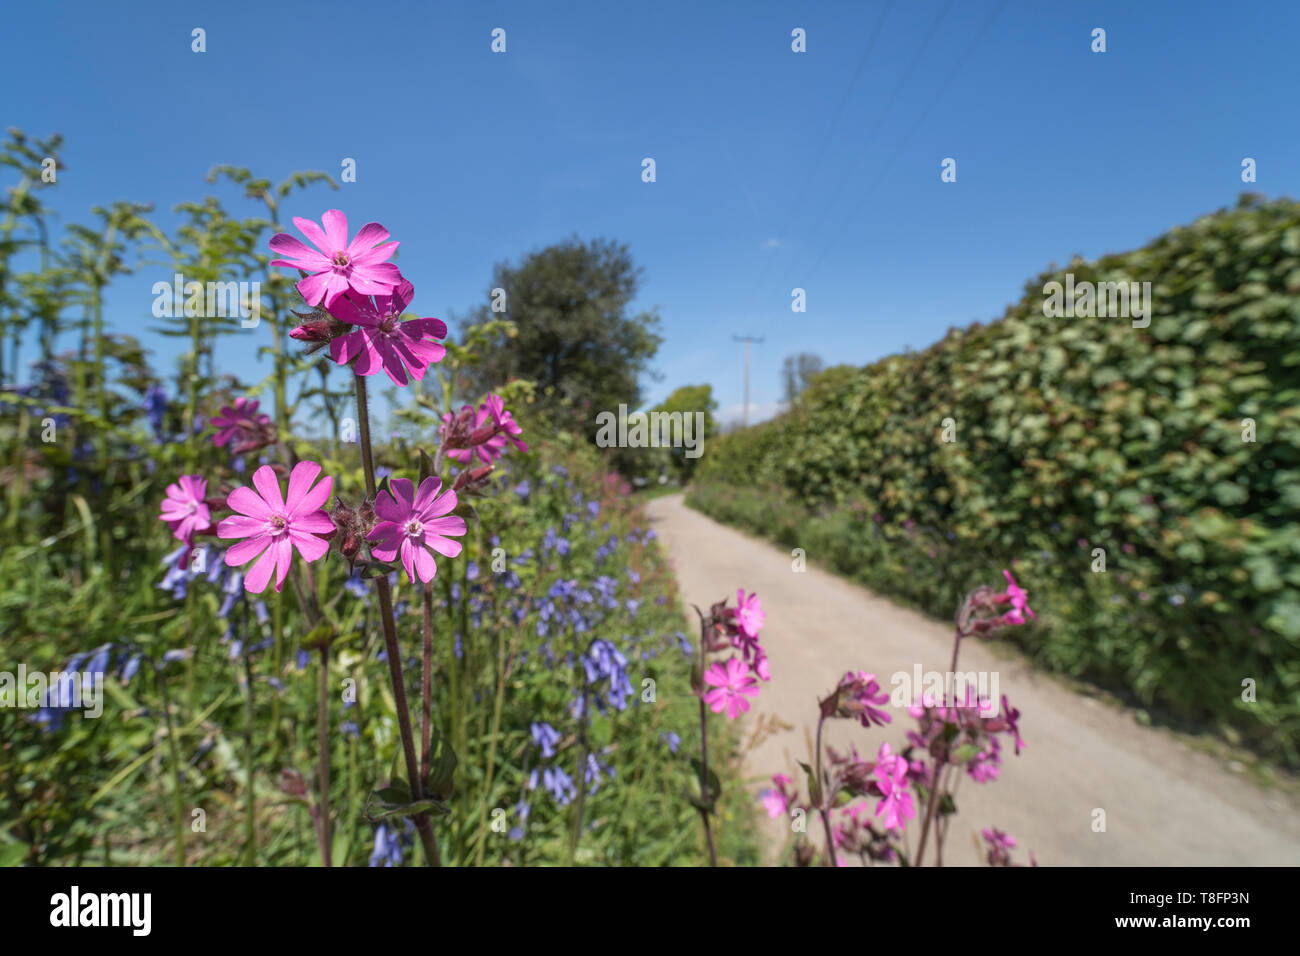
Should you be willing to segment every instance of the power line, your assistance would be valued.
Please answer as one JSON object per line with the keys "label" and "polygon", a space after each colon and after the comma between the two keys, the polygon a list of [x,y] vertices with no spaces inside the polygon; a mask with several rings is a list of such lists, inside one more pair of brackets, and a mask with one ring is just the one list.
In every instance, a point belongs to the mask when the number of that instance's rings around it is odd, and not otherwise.
{"label": "power line", "polygon": [[[985,22],[949,73],[940,84],[935,96],[921,113],[904,138],[899,142],[899,146],[845,221],[846,225],[855,221],[861,209],[897,159],[931,110],[941,97],[947,86],[964,65],[984,35],[1006,5],[1007,0],[1001,0],[992,14]],[[815,273],[843,229],[842,227],[823,248],[811,268],[803,277],[805,281]]]}
{"label": "power line", "polygon": [[[899,93],[915,71],[925,51],[936,34],[940,25],[953,5],[954,0],[947,0],[931,25],[923,41],[910,62],[906,71],[888,95],[886,108],[880,113],[864,141],[870,143],[875,137],[884,119],[889,113],[896,101]],[[838,204],[839,195],[855,171],[852,163],[845,171],[832,193],[830,202],[826,204],[814,228],[809,234],[815,237],[820,230],[822,224]],[[785,273],[785,278],[789,278],[793,273],[793,266],[789,266]]]}
{"label": "power line", "polygon": [[[779,240],[786,232],[818,170],[837,129],[845,108],[869,58],[875,47],[894,4],[894,0],[889,1],[857,63],[852,76],[844,89],[821,144],[811,164],[795,199],[788,207],[778,229],[773,235]],[[756,306],[760,295],[758,281],[763,271],[764,262],[760,258],[748,287],[751,291]]]}

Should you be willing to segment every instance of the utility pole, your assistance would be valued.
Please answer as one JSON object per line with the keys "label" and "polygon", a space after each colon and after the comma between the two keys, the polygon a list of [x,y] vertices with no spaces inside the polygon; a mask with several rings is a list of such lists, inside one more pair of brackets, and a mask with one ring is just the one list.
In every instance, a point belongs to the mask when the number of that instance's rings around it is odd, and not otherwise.
{"label": "utility pole", "polygon": [[742,419],[742,426],[747,428],[748,422],[749,392],[749,380],[751,344],[763,342],[763,338],[757,338],[748,335],[744,336],[733,335],[733,340],[744,343],[744,409]]}

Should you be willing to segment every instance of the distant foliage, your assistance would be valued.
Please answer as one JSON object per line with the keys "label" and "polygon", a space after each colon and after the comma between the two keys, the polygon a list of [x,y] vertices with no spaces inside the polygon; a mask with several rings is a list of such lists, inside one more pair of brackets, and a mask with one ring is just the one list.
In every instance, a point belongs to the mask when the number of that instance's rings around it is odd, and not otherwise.
{"label": "distant foliage", "polygon": [[[1239,205],[1174,230],[1141,249],[1039,275],[999,322],[956,330],[925,351],[883,359],[826,390],[813,385],[783,418],[716,441],[698,468],[697,507],[808,549],[808,555],[945,616],[960,590],[1020,554],[1018,573],[1043,595],[1043,623],[1031,637],[1040,658],[1061,671],[1104,678],[1184,718],[1213,717],[1245,733],[1258,748],[1295,764],[1300,710],[1300,282],[1300,204],[1245,196]],[[1044,313],[1044,284],[1073,280],[1151,282],[1150,327],[1136,329],[1129,318],[1049,318]],[[1243,700],[1246,680],[1254,681],[1256,701]],[[805,511],[814,523],[794,532]]]}

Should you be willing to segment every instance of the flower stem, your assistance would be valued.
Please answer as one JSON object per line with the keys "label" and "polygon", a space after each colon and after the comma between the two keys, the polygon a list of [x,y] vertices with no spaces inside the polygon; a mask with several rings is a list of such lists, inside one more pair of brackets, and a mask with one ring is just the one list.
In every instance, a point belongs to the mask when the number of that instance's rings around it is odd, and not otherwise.
{"label": "flower stem", "polygon": [[422,719],[421,736],[421,779],[427,779],[430,771],[432,720],[432,694],[433,614],[432,581],[425,583],[423,589],[423,623],[421,693],[422,702],[421,715]]}
{"label": "flower stem", "polygon": [[[707,806],[710,795],[708,776],[707,710],[702,692],[697,689],[699,693],[699,709],[701,740],[700,787],[701,793],[701,804],[698,808],[701,818],[708,848],[711,867],[717,867],[717,854]],[[707,644],[707,622],[702,619],[701,624],[699,660],[699,674],[702,682],[706,662]]]}
{"label": "flower stem", "polygon": [[[927,804],[926,815],[920,837],[914,866],[923,866],[922,860],[937,803],[942,782],[941,777],[947,761],[948,750],[945,742],[941,756],[937,757],[931,778],[931,790]],[[957,674],[957,663],[962,631],[959,623],[954,640],[953,652],[950,667],[950,673]],[[945,708],[951,702],[943,701]]]}
{"label": "flower stem", "polygon": [[826,717],[823,713],[819,719],[816,736],[815,771],[815,778],[818,791],[818,808],[824,827],[826,841],[827,855],[832,868],[838,867],[828,805],[827,795],[821,792],[825,786],[822,769],[822,736]]}
{"label": "flower stem", "polygon": [[[168,741],[173,786],[175,847],[176,861],[178,866],[185,866],[184,837],[184,815],[179,758],[174,730],[171,717],[169,696],[167,692],[166,679],[160,669],[156,675],[160,692]],[[105,846],[107,855],[107,833]]]}
{"label": "flower stem", "polygon": [[322,864],[326,868],[331,867],[330,802],[329,727],[329,713],[328,704],[329,686],[328,682],[329,648],[327,644],[320,648],[320,671],[318,689],[318,773],[320,793],[318,831]]}
{"label": "flower stem", "polygon": [[[416,754],[401,664],[401,652],[397,639],[391,591],[387,575],[381,574],[374,578],[379,599],[386,652],[411,796],[417,801],[423,798],[423,783]],[[358,406],[359,433],[363,465],[368,496],[373,499],[377,491],[368,416],[367,392],[364,377],[357,374],[354,379]],[[441,862],[429,815],[417,814],[414,821],[429,865],[440,866]]]}

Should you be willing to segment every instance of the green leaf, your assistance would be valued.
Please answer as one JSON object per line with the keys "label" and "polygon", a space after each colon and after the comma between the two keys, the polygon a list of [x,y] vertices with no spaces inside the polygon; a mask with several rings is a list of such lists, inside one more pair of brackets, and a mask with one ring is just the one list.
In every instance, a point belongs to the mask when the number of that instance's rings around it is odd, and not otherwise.
{"label": "green leaf", "polygon": [[449,808],[441,801],[432,797],[427,797],[419,801],[412,801],[409,788],[405,780],[397,778],[387,787],[371,792],[367,797],[364,809],[364,816],[373,824],[395,817],[412,817],[424,813],[443,815],[449,812]]}
{"label": "green leaf", "polygon": [[435,731],[431,746],[430,771],[424,787],[426,796],[437,798],[443,801],[449,800],[454,791],[454,776],[458,761],[457,756],[449,742]]}
{"label": "green leaf", "polygon": [[702,765],[698,758],[690,758],[693,770],[692,779],[694,786],[688,794],[688,798],[694,807],[711,812],[714,808],[721,792],[721,785],[716,773],[711,767],[708,771],[707,782],[709,793],[699,794],[696,789],[699,785],[700,774]]}
{"label": "green leaf", "polygon": [[329,647],[335,636],[334,628],[327,622],[323,622],[301,638],[300,645],[303,649],[319,649]]}

